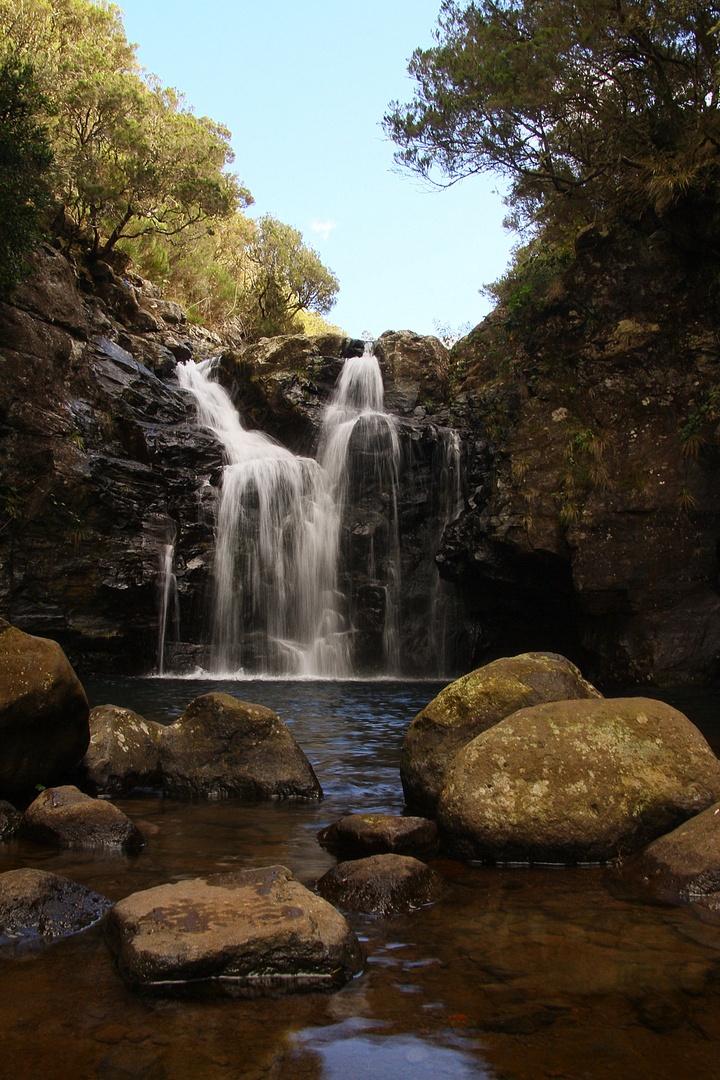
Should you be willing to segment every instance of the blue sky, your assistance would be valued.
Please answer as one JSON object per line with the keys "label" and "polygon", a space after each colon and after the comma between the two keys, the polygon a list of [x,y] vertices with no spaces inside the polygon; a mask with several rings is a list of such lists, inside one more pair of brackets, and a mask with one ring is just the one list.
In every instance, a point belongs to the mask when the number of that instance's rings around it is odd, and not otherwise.
{"label": "blue sky", "polygon": [[477,323],[490,307],[478,289],[497,278],[506,266],[513,237],[502,228],[503,208],[496,177],[471,178],[447,190],[429,190],[407,173],[398,174],[393,164],[393,147],[379,126],[390,100],[408,101],[413,91],[406,64],[415,46],[430,46],[441,0],[204,0],[120,0],[128,40],[137,43],[140,64],[183,93],[198,115],[207,115],[231,128],[236,173],[256,198],[252,214],[271,213],[298,230],[339,278],[341,294],[328,318],[353,336],[405,329],[434,334],[436,323],[454,327]]}

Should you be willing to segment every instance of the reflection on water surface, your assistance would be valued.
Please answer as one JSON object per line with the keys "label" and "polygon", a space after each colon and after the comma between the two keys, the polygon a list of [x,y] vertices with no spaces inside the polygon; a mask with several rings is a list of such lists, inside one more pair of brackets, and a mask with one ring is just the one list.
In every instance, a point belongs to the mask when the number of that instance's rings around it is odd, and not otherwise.
{"label": "reflection on water surface", "polygon": [[[119,979],[97,928],[23,956],[0,958],[1,1075],[15,1078],[141,1080],[304,1080],[423,1080],[430,1078],[613,1080],[705,1078],[720,1076],[720,929],[699,922],[688,909],[635,906],[609,894],[602,870],[520,870],[471,868],[441,861],[436,864],[452,885],[448,899],[407,916],[350,918],[367,954],[366,972],[338,993],[272,1000],[161,1000],[131,994]],[[111,702],[168,723],[198,694],[217,688],[271,707],[284,718],[314,765],[327,796],[322,803],[182,803],[147,793],[119,804],[146,831],[147,846],[137,858],[50,849],[24,841],[0,846],[0,871],[29,864],[67,875],[115,899],[165,881],[223,870],[282,863],[310,884],[334,862],[314,839],[318,829],[352,810],[402,811],[398,766],[402,736],[412,716],[437,692],[440,684],[260,682],[232,683],[149,679],[87,684],[92,705]],[[689,702],[672,700],[704,727],[717,751],[715,695]]]}

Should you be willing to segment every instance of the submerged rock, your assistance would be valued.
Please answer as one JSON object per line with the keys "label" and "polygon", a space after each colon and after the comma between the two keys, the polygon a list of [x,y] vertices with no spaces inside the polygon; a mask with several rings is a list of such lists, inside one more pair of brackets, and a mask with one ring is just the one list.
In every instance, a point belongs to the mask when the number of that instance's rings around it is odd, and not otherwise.
{"label": "submerged rock", "polygon": [[720,891],[720,802],[686,821],[675,829],[656,840],[646,849],[626,861],[620,869],[620,881],[623,886],[643,896],[673,902],[687,902]]}
{"label": "submerged rock", "polygon": [[322,789],[309,762],[282,720],[268,708],[241,701],[225,693],[209,693],[193,700],[179,719],[162,731],[159,746],[163,788],[168,794],[183,797],[222,798],[230,796],[263,799],[297,797],[317,799],[322,797]]}
{"label": "submerged rock", "polygon": [[346,857],[359,857],[388,853],[413,856],[419,858],[429,858],[436,852],[438,841],[437,827],[433,821],[419,817],[405,817],[377,814],[352,814],[344,817],[322,830],[318,835],[319,842],[325,847]]}
{"label": "submerged rock", "polygon": [[85,752],[89,739],[89,707],[84,690],[62,649],[55,641],[26,634],[0,619],[0,793],[20,793],[36,784],[53,782],[66,770],[76,764]]}
{"label": "submerged rock", "polygon": [[145,844],[140,830],[120,809],[109,802],[93,798],[79,791],[76,787],[68,785],[48,789],[42,792],[23,815],[22,833],[31,839],[64,847],[116,847],[131,851],[137,850]]}
{"label": "submerged rock", "polygon": [[603,861],[635,851],[720,799],[720,763],[702,735],[683,714],[660,701],[642,698],[558,701],[520,710],[475,739],[457,755],[438,805],[438,825],[442,840],[451,853],[464,860],[573,862],[579,860]]}
{"label": "submerged rock", "polygon": [[401,759],[401,778],[407,804],[433,816],[450,767],[458,752],[477,736],[519,709],[550,701],[572,698],[600,698],[600,693],[583,678],[577,667],[560,655],[549,653],[527,653],[512,657],[499,659],[466,675],[450,684],[415,717],[405,737]]}
{"label": "submerged rock", "polygon": [[148,721],[133,711],[112,705],[94,707],[90,713],[90,744],[79,768],[82,786],[96,794],[111,795],[125,794],[137,787],[150,787],[160,784],[159,743],[163,725]]}
{"label": "submerged rock", "polygon": [[444,880],[437,872],[415,858],[393,854],[382,854],[341,863],[329,870],[317,883],[317,891],[329,901],[349,910],[382,915],[405,913],[441,898],[447,890]]}
{"label": "submerged rock", "polygon": [[51,939],[75,933],[97,922],[111,905],[111,901],[75,882],[52,873],[36,869],[24,868],[0,874],[0,946],[40,939]]}
{"label": "submerged rock", "polygon": [[284,866],[272,867],[211,876],[164,885],[133,894],[114,906],[104,928],[122,976],[130,985],[170,993],[180,988],[215,989],[231,994],[258,995],[337,989],[363,968],[360,945],[342,915],[326,902],[302,886]]}

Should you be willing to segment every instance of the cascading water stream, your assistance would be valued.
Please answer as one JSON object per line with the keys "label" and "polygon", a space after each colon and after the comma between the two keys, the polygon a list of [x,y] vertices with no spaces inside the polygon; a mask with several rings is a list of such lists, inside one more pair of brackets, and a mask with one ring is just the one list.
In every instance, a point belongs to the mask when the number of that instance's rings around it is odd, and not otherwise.
{"label": "cascading water stream", "polygon": [[326,471],[313,459],[296,456],[262,432],[245,430],[226,391],[208,378],[213,362],[188,362],[177,366],[179,383],[195,396],[199,422],[213,432],[223,447],[227,463],[224,470],[217,517],[211,667],[217,673],[243,671],[339,678],[350,673],[349,638],[341,612],[336,580],[339,538],[339,518]]}
{"label": "cascading water stream", "polygon": [[368,342],[362,356],[346,359],[333,395],[325,411],[317,459],[329,476],[334,501],[342,516],[349,506],[362,504],[375,515],[365,571],[367,576],[376,578],[384,592],[383,652],[385,673],[396,674],[400,671],[399,618],[400,590],[400,551],[397,500],[400,446],[395,418],[384,410],[384,391],[381,370]]}
{"label": "cascading water stream", "polygon": [[168,630],[168,625],[171,621],[175,640],[179,639],[179,627],[180,617],[177,578],[174,571],[175,539],[163,545],[160,554],[160,565],[159,582],[160,602],[158,626],[157,669],[159,675],[164,674],[166,641]]}

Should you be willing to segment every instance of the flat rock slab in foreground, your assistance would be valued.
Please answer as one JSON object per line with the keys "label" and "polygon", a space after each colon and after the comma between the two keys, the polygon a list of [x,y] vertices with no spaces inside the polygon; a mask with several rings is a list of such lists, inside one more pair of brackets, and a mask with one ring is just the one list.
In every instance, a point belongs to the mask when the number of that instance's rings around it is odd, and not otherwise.
{"label": "flat rock slab in foreground", "polygon": [[161,886],[129,896],[112,908],[105,925],[107,940],[117,959],[120,972],[128,984],[170,994],[186,988],[243,995],[283,994],[304,991],[329,991],[339,988],[362,969],[362,955],[358,941],[341,914],[294,879],[290,871],[280,865],[267,868],[215,875]]}
{"label": "flat rock slab in foreground", "polygon": [[318,835],[319,842],[328,849],[342,856],[359,858],[377,854],[398,854],[412,856],[416,858],[430,858],[437,852],[438,834],[435,822],[425,818],[375,814],[352,814],[344,817],[322,830]]}
{"label": "flat rock slab in foreground", "polygon": [[81,792],[72,785],[45,789],[24,813],[21,829],[23,834],[34,840],[63,847],[112,847],[134,852],[143,846],[144,840],[138,828],[120,809],[109,802],[93,798]]}
{"label": "flat rock slab in foreground", "polygon": [[328,900],[347,910],[384,915],[406,913],[438,900],[447,892],[446,883],[440,875],[422,862],[408,856],[385,854],[341,863],[329,870],[317,883],[317,891]]}
{"label": "flat rock slab in foreground", "polygon": [[520,710],[471,742],[456,758],[438,806],[438,823],[441,839],[451,853],[464,860],[549,862],[604,861],[633,852],[720,800],[720,763],[697,728],[681,713],[662,702],[643,698],[559,701]]}
{"label": "flat rock slab in foreground", "polygon": [[622,886],[643,898],[673,902],[690,902],[720,890],[720,802],[686,821],[677,828],[656,840],[644,850],[624,862],[618,874]]}
{"label": "flat rock slab in foreground", "polygon": [[407,805],[434,817],[449,768],[459,751],[472,740],[519,709],[561,699],[600,698],[600,693],[584,679],[576,666],[562,656],[552,653],[528,653],[499,659],[466,675],[447,686],[413,720],[404,739],[401,758],[401,777]]}
{"label": "flat rock slab in foreground", "polygon": [[111,905],[111,901],[77,883],[49,872],[27,868],[0,873],[0,946],[30,942],[43,939],[49,940],[75,933],[97,922]]}
{"label": "flat rock slab in foreground", "polygon": [[243,798],[267,799],[295,797],[318,799],[322,797],[322,790],[310,764],[283,721],[270,709],[241,701],[225,693],[209,693],[193,700],[176,722],[162,730],[159,746],[163,788],[168,794],[188,798],[222,798],[231,796]]}

